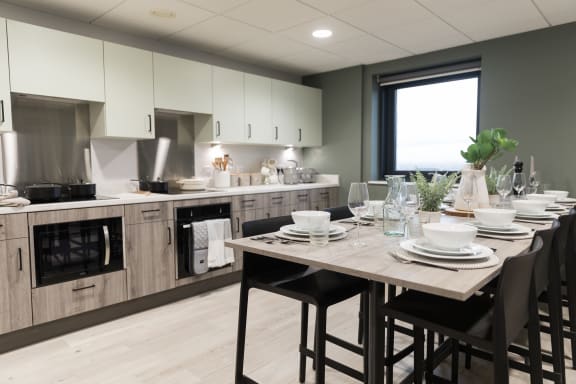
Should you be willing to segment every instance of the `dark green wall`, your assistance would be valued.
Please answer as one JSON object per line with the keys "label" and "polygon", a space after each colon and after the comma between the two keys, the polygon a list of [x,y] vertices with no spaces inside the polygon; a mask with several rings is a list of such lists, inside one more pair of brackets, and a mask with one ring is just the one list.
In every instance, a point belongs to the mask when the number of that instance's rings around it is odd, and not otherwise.
{"label": "dark green wall", "polygon": [[[325,164],[330,164],[330,172],[338,172],[346,177],[341,179],[341,184],[361,172],[364,180],[377,179],[377,124],[375,98],[374,76],[383,73],[395,73],[474,58],[481,58],[482,64],[481,91],[479,117],[480,129],[499,127],[507,129],[511,137],[518,139],[520,143],[517,153],[527,166],[530,154],[535,156],[537,170],[541,171],[543,182],[559,189],[569,188],[576,195],[576,156],[572,148],[576,143],[576,22],[560,26],[387,62],[317,75],[305,79],[306,83],[323,88],[324,127],[325,147],[304,152],[306,164],[326,173]],[[512,162],[515,155],[506,153],[495,165]],[[348,121],[363,121],[361,130],[358,125],[343,124],[344,119]],[[350,73],[363,73],[362,81]],[[362,96],[355,100],[359,87],[362,87]],[[360,151],[354,140],[363,140]],[[361,110],[355,106],[363,99]],[[342,140],[348,140],[354,145],[349,145]],[[316,162],[319,157],[323,162]],[[355,116],[344,116],[348,113]]]}

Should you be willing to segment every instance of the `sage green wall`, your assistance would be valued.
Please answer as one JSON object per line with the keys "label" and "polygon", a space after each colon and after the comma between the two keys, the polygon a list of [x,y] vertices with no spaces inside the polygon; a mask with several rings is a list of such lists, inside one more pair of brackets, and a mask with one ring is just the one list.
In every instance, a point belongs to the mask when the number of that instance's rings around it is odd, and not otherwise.
{"label": "sage green wall", "polygon": [[[507,129],[510,136],[519,140],[518,155],[525,163],[527,171],[530,154],[535,156],[537,170],[541,171],[543,181],[558,189],[568,189],[576,196],[576,155],[573,149],[576,145],[576,48],[576,22],[560,26],[387,62],[367,66],[362,69],[357,67],[349,70],[364,73],[361,84],[364,100],[361,111],[352,105],[359,85],[354,83],[345,70],[316,75],[305,80],[324,89],[324,127],[325,147],[304,152],[305,163],[324,172],[324,163],[330,163],[331,169],[346,169],[346,175],[361,172],[363,180],[377,179],[378,174],[377,149],[377,123],[374,78],[377,74],[407,71],[469,59],[481,58],[482,66],[479,117],[480,129],[499,127]],[[345,113],[355,114],[345,119],[353,121],[363,120],[362,129],[341,123]],[[348,146],[343,140],[341,130],[346,130],[346,140],[361,139],[362,145],[360,151],[356,145]],[[507,154],[494,164],[511,164],[515,155]],[[323,158],[323,163],[315,163],[315,158]],[[318,155],[324,149],[327,155]],[[350,149],[342,151],[345,146]]]}

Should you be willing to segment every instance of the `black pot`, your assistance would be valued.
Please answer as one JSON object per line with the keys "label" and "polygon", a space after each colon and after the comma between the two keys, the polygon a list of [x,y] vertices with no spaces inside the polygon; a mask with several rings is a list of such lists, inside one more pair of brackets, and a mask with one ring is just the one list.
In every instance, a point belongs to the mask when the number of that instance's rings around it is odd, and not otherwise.
{"label": "black pot", "polygon": [[39,203],[59,201],[61,197],[62,190],[62,186],[58,184],[33,184],[25,187],[25,194],[28,200],[34,203]]}
{"label": "black pot", "polygon": [[74,184],[69,184],[70,197],[73,199],[82,199],[94,197],[96,193],[96,184],[92,183],[76,183]]}
{"label": "black pot", "polygon": [[147,190],[153,193],[168,193],[168,182],[166,181],[148,181],[147,184],[148,184],[148,188]]}

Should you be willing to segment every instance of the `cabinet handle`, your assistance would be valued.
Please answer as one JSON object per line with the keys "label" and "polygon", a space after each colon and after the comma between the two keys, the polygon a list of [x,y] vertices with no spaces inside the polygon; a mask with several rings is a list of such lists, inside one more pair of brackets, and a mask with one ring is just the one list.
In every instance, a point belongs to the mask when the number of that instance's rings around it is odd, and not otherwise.
{"label": "cabinet handle", "polygon": [[302,140],[302,129],[300,128],[298,129],[299,133],[299,137],[298,141],[301,142]]}
{"label": "cabinet handle", "polygon": [[4,104],[4,100],[0,100],[0,106],[1,118],[0,122],[4,123],[5,121],[5,117]]}
{"label": "cabinet handle", "polygon": [[250,139],[252,137],[251,130],[251,124],[248,124],[248,138]]}
{"label": "cabinet handle", "polygon": [[237,227],[237,233],[240,233],[240,222],[239,217],[236,217]]}
{"label": "cabinet handle", "polygon": [[148,119],[149,127],[148,132],[151,133],[152,131],[152,118],[151,114],[148,114]]}
{"label": "cabinet handle", "polygon": [[105,266],[109,265],[110,261],[110,239],[108,227],[107,225],[103,225],[102,228],[104,237],[105,249],[105,253],[104,264]]}
{"label": "cabinet handle", "polygon": [[221,121],[217,121],[216,124],[216,136],[219,137],[221,133],[220,122]]}
{"label": "cabinet handle", "polygon": [[153,209],[149,210],[142,210],[141,213],[143,214],[150,213],[159,212],[162,210],[158,209]]}
{"label": "cabinet handle", "polygon": [[278,126],[275,126],[275,140],[278,140]]}
{"label": "cabinet handle", "polygon": [[172,243],[172,236],[171,227],[166,228],[168,229],[168,245],[171,245]]}
{"label": "cabinet handle", "polygon": [[89,285],[84,287],[77,288],[73,288],[72,291],[75,292],[88,289],[94,288],[97,286],[94,284]]}
{"label": "cabinet handle", "polygon": [[18,248],[19,265],[19,271],[22,271],[23,269],[22,251],[22,249],[20,248]]}

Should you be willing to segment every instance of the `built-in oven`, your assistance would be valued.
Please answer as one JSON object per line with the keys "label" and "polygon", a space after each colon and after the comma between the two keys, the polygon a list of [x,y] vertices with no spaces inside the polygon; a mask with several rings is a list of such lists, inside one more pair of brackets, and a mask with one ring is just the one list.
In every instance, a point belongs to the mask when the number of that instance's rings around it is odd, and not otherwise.
{"label": "built-in oven", "polygon": [[34,237],[35,277],[37,287],[63,282],[94,275],[116,271],[124,268],[123,241],[123,228],[122,217],[105,218],[68,222],[34,225],[33,230]]}
{"label": "built-in oven", "polygon": [[177,263],[177,279],[183,278],[204,273],[208,271],[207,249],[208,237],[206,226],[202,223],[208,220],[227,218],[230,219],[231,215],[231,210],[230,203],[223,203],[221,204],[215,204],[187,207],[183,207],[175,208],[175,216]]}

